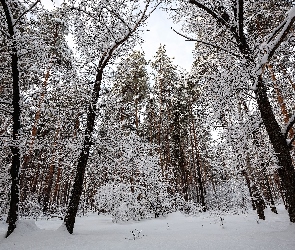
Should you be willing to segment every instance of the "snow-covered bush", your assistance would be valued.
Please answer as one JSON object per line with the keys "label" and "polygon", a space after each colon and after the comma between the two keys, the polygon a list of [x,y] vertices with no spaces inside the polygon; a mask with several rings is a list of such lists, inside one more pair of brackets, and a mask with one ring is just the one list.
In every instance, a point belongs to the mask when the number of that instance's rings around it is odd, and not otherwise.
{"label": "snow-covered bush", "polygon": [[228,180],[219,181],[217,185],[213,188],[214,187],[207,187],[207,207],[211,212],[224,214],[225,213],[242,213],[249,209],[250,203],[249,194],[246,185],[243,180],[236,178],[232,178]]}

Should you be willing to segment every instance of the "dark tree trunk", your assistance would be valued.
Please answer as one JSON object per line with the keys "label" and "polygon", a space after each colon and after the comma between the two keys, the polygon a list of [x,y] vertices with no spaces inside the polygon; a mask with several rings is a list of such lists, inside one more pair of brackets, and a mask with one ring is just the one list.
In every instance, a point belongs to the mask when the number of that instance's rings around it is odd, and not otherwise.
{"label": "dark tree trunk", "polygon": [[96,79],[93,90],[92,97],[91,101],[88,108],[87,117],[87,124],[84,137],[83,147],[81,152],[79,156],[77,170],[72,190],[69,204],[66,215],[64,220],[67,230],[72,235],[75,222],[75,218],[77,213],[81,195],[82,193],[84,176],[87,163],[89,157],[89,153],[92,142],[92,134],[94,127],[96,115],[96,112],[98,112],[97,106],[96,106],[99,96],[103,71],[104,70],[100,70],[97,74]]}
{"label": "dark tree trunk", "polygon": [[278,173],[280,177],[282,186],[284,191],[285,198],[290,220],[291,222],[295,222],[295,173],[293,164],[288,145],[286,139],[284,135],[281,131],[281,129],[273,113],[271,105],[267,96],[267,91],[262,79],[261,74],[258,78],[257,89],[255,92],[257,96],[257,101],[263,122],[272,144],[277,157],[280,168],[278,169]]}
{"label": "dark tree trunk", "polygon": [[9,8],[5,0],[1,0],[7,23],[10,39],[12,39],[11,54],[11,63],[13,83],[13,99],[12,103],[13,107],[13,140],[14,142],[12,147],[11,145],[12,159],[12,165],[10,171],[12,181],[11,186],[11,193],[10,206],[7,220],[9,224],[8,229],[6,236],[7,237],[13,232],[16,227],[16,222],[18,218],[19,189],[19,180],[20,158],[20,152],[18,144],[18,140],[19,138],[18,134],[20,127],[20,107],[19,103],[20,99],[19,82],[18,58],[17,51],[17,46],[15,38],[14,30],[11,13],[10,14]]}
{"label": "dark tree trunk", "polygon": [[205,189],[202,178],[201,167],[201,160],[197,145],[197,140],[195,124],[194,117],[192,111],[192,106],[191,108],[192,121],[193,129],[194,143],[194,147],[196,154],[196,164],[197,176],[196,181],[198,184],[198,198],[200,201],[200,203],[204,212],[206,211],[206,206],[204,194],[205,193]]}
{"label": "dark tree trunk", "polygon": [[268,201],[270,204],[271,211],[276,214],[278,214],[275,204],[272,192],[270,185],[270,184],[266,170],[266,168],[263,164],[262,166],[262,171],[264,178],[263,176],[264,180],[264,183],[266,190],[267,195],[266,196],[268,200]]}
{"label": "dark tree trunk", "polygon": [[201,167],[201,161],[199,153],[197,152],[197,182],[199,186],[199,190],[197,191],[199,191],[200,203],[202,207],[202,209],[205,213],[206,209],[206,206],[204,192],[205,191],[202,178]]}
{"label": "dark tree trunk", "polygon": [[[289,214],[290,221],[295,223],[295,172],[290,152],[285,138],[276,119],[267,95],[267,89],[263,83],[262,74],[256,79],[257,81],[257,88],[255,91],[257,98],[258,107],[260,111],[263,122],[279,162],[280,168],[278,169],[278,173],[281,180],[281,185],[283,189],[288,212]],[[244,33],[244,0],[239,0],[239,11],[237,16],[236,14],[236,19],[238,26],[238,32],[235,26],[230,24],[219,15],[214,10],[209,8],[195,0],[190,0],[189,2],[202,9],[210,15],[232,33],[238,45],[239,50],[243,56],[248,62],[250,71],[254,69],[256,65],[256,63],[254,59],[255,53],[251,50]],[[288,34],[295,20],[294,16],[288,23],[287,21],[288,26],[285,28],[283,33],[281,33],[280,38],[275,41],[272,40],[273,44],[272,49],[269,53],[267,59],[269,61]],[[278,30],[282,32],[282,29]]]}

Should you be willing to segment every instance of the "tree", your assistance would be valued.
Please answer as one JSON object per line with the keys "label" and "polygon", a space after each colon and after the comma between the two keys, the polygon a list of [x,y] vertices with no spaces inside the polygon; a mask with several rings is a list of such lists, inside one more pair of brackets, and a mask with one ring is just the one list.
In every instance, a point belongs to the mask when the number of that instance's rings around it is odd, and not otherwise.
{"label": "tree", "polygon": [[[260,112],[262,120],[278,159],[280,167],[278,171],[285,194],[288,207],[288,211],[291,222],[295,222],[295,198],[294,194],[295,188],[295,173],[294,168],[289,150],[290,142],[286,139],[289,131],[294,123],[292,119],[285,125],[286,129],[283,134],[281,128],[276,119],[267,93],[267,88],[264,82],[263,75],[263,69],[265,64],[270,62],[287,36],[295,20],[295,12],[293,7],[289,10],[285,19],[278,23],[275,23],[273,28],[265,30],[266,34],[262,40],[257,40],[245,31],[248,27],[247,24],[252,22],[246,14],[250,11],[255,12],[250,1],[238,0],[223,5],[219,2],[215,4],[201,1],[190,0],[192,15],[200,16],[202,18],[206,18],[210,17],[212,21],[207,23],[208,30],[207,34],[212,36],[206,36],[207,40],[196,39],[183,35],[187,40],[203,43],[210,47],[231,55],[240,61],[248,72],[246,79],[254,84],[247,89],[252,90],[255,94],[258,108]],[[234,50],[228,48],[224,43],[225,41],[235,48]],[[217,38],[218,32],[224,36],[223,40],[221,37]]]}
{"label": "tree", "polygon": [[[136,41],[136,30],[142,25],[149,15],[159,4],[158,2],[146,1],[143,10],[138,10],[140,4],[132,1],[123,4],[119,1],[114,0],[110,2],[99,1],[94,3],[93,1],[70,1],[67,10],[73,15],[72,22],[74,29],[74,34],[75,40],[79,47],[81,55],[88,61],[93,61],[92,70],[87,74],[94,73],[92,92],[87,111],[86,126],[83,141],[83,145],[78,159],[77,170],[72,190],[69,204],[65,218],[65,224],[69,233],[73,233],[74,224],[82,191],[85,171],[92,143],[92,139],[96,116],[99,111],[97,104],[99,98],[104,71],[110,62],[123,52]],[[133,39],[131,43],[129,39]],[[154,3],[154,6],[150,6]]]}
{"label": "tree", "polygon": [[118,66],[115,75],[115,80],[114,92],[117,93],[118,97],[122,99],[124,110],[122,110],[121,119],[126,121],[126,126],[134,127],[139,133],[140,114],[140,110],[144,107],[144,103],[147,97],[148,91],[148,74],[146,68],[147,62],[144,57],[144,54],[139,51],[133,51],[127,58],[122,60]]}
{"label": "tree", "polygon": [[155,151],[157,146],[148,142],[148,140],[126,127],[124,121],[121,121],[120,116],[122,105],[121,100],[117,98],[116,94],[111,93],[104,96],[101,101],[105,107],[101,117],[100,122],[96,128],[94,152],[90,158],[87,170],[92,177],[89,181],[90,187],[94,192],[95,206],[99,213],[110,213],[113,217],[113,221],[140,220],[146,218],[157,217],[166,213],[172,211],[171,197],[167,192],[167,184],[161,174],[158,155]]}
{"label": "tree", "polygon": [[16,222],[18,218],[19,189],[19,181],[20,159],[21,155],[20,154],[19,141],[20,143],[20,130],[21,126],[20,121],[20,115],[21,111],[20,106],[20,72],[19,68],[20,47],[18,43],[18,36],[21,36],[21,29],[19,23],[21,23],[24,18],[25,14],[32,10],[40,1],[39,0],[33,3],[30,7],[26,9],[18,2],[13,3],[5,0],[1,0],[1,2],[6,21],[7,26],[3,32],[2,30],[2,34],[8,38],[11,50],[10,52],[11,58],[12,89],[13,89],[12,100],[13,111],[12,115],[13,125],[13,142],[11,146],[10,146],[12,154],[12,165],[10,171],[11,178],[12,180],[11,189],[10,208],[8,217],[8,221],[9,225],[6,237],[7,237],[13,232],[16,227]]}

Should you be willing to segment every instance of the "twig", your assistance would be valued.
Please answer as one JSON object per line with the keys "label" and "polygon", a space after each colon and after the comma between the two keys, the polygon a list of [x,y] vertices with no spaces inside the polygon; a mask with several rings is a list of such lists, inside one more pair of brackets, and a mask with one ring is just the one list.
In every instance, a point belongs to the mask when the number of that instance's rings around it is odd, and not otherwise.
{"label": "twig", "polygon": [[122,17],[118,14],[112,10],[106,7],[103,7],[106,9],[112,14],[115,16],[128,28],[129,32],[131,32],[131,29]]}
{"label": "twig", "polygon": [[10,38],[10,37],[9,33],[5,32],[4,30],[0,29],[0,32],[8,38]]}
{"label": "twig", "polygon": [[13,27],[19,22],[21,18],[35,7],[41,0],[37,0],[34,4],[33,3],[31,7],[30,7],[20,15],[16,21],[14,22]]}
{"label": "twig", "polygon": [[95,20],[100,21],[95,15],[94,13],[90,13],[85,10],[75,7],[70,7],[71,10],[75,10],[81,12],[82,12]]}
{"label": "twig", "polygon": [[179,32],[172,28],[173,31],[177,34],[187,39],[186,41],[193,41],[202,43],[208,45],[217,49],[219,49],[232,55],[236,57],[241,58],[241,55],[236,54],[228,50],[221,47],[208,42],[192,38],[189,37]]}
{"label": "twig", "polygon": [[10,114],[11,115],[14,113],[11,111],[9,111],[1,107],[0,106],[0,110],[1,110]]}

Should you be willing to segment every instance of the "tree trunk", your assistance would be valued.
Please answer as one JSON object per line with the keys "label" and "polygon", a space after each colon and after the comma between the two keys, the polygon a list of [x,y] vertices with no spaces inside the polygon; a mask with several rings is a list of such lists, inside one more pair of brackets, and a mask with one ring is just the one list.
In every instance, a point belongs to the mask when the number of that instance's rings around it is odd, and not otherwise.
{"label": "tree trunk", "polygon": [[83,143],[83,147],[78,159],[78,163],[77,170],[72,190],[69,204],[66,215],[64,220],[67,230],[72,235],[74,226],[76,214],[77,214],[78,208],[83,187],[83,181],[86,167],[89,155],[90,148],[92,144],[92,133],[94,129],[94,125],[96,116],[96,112],[98,112],[97,106],[96,106],[99,96],[100,89],[101,85],[103,71],[101,68],[96,75],[96,80],[94,85],[93,90],[91,101],[88,108],[87,117],[87,123]]}
{"label": "tree trunk", "polygon": [[250,179],[246,171],[247,170],[243,170],[242,174],[244,175],[246,182],[249,192],[251,199],[252,206],[253,210],[256,210],[256,206],[255,202],[253,198],[253,193],[252,191]]}
{"label": "tree trunk", "polygon": [[[287,124],[289,122],[290,116],[287,110],[286,104],[283,97],[282,92],[279,87],[277,83],[276,82],[277,80],[274,73],[272,65],[268,64],[268,68],[271,74],[272,79],[274,84],[274,88],[276,92],[277,96],[277,98],[279,105],[280,106],[284,121]],[[290,137],[293,138],[294,134],[294,132],[292,128],[291,128],[289,132],[290,133]]]}
{"label": "tree trunk", "polygon": [[17,50],[17,46],[15,38],[13,23],[11,14],[8,6],[6,0],[1,0],[1,4],[2,4],[7,23],[9,34],[12,40],[11,49],[11,64],[13,83],[13,102],[12,100],[13,110],[13,146],[10,147],[12,154],[12,165],[10,171],[11,178],[12,180],[11,184],[10,201],[10,206],[7,220],[9,224],[8,229],[6,236],[7,237],[13,232],[16,227],[16,222],[18,218],[19,189],[19,180],[20,158],[20,152],[18,143],[19,137],[18,133],[20,128],[20,106],[19,101],[20,101],[19,78],[18,59]]}
{"label": "tree trunk", "polygon": [[59,196],[60,184],[62,176],[62,167],[59,167],[57,171],[57,175],[56,178],[54,191],[52,201],[56,203],[58,206],[60,203],[60,199],[57,197]]}
{"label": "tree trunk", "polygon": [[[196,162],[197,178],[197,182],[199,187],[198,194],[202,208],[205,213],[206,209],[206,206],[204,192],[205,194],[205,189],[202,178],[201,167],[201,162],[200,155],[198,150],[198,146],[196,133],[196,129],[194,117],[192,116],[193,135],[194,137],[194,146],[196,157]],[[191,109],[191,114],[193,114],[192,111]]]}
{"label": "tree trunk", "polygon": [[254,91],[257,97],[257,101],[263,122],[272,144],[277,157],[280,168],[278,169],[278,173],[280,177],[282,186],[285,193],[285,198],[290,220],[291,222],[295,222],[295,174],[294,167],[292,163],[292,159],[289,150],[285,137],[281,131],[281,129],[273,113],[271,105],[267,96],[267,91],[262,79],[262,75],[258,76],[257,89]]}
{"label": "tree trunk", "polygon": [[43,191],[43,212],[47,212],[50,199],[51,192],[53,184],[53,180],[55,169],[56,163],[54,162],[58,162],[58,159],[54,159],[57,157],[55,157],[57,142],[58,136],[60,132],[60,126],[59,126],[55,134],[53,146],[52,158],[51,159],[49,170],[46,177],[45,183],[46,183],[44,188]]}
{"label": "tree trunk", "polygon": [[266,172],[266,169],[264,168],[261,170],[263,171],[263,175],[265,180],[265,183],[267,191],[270,204],[271,211],[276,214],[278,214],[275,204],[272,192],[269,181],[268,176]]}
{"label": "tree trunk", "polygon": [[[27,182],[26,177],[24,172],[32,161],[34,148],[34,143],[36,139],[37,135],[38,127],[38,123],[40,119],[41,115],[41,107],[44,101],[45,97],[46,89],[50,75],[50,71],[52,67],[53,61],[51,60],[45,74],[44,79],[42,86],[43,90],[40,97],[35,115],[35,118],[31,134],[31,140],[27,154],[24,157],[22,167],[23,172],[20,179],[20,187],[26,189],[28,188],[23,186],[28,184],[25,182]],[[52,45],[54,48],[56,45],[57,40],[58,36],[58,26],[57,24],[55,28],[54,39]],[[26,194],[24,194],[25,196],[26,198]],[[22,196],[21,199],[22,201]]]}

